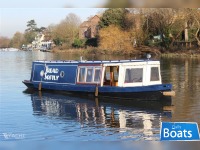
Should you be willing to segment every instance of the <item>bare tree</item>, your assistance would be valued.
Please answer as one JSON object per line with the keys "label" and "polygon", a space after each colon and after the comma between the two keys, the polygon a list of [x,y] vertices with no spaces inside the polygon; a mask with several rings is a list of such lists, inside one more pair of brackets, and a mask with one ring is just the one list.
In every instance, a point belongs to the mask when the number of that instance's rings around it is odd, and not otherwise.
{"label": "bare tree", "polygon": [[10,39],[6,37],[0,37],[0,48],[8,48],[10,43]]}
{"label": "bare tree", "polygon": [[81,22],[80,18],[76,15],[72,13],[68,14],[70,15],[67,15],[65,19],[63,20],[57,25],[51,28],[53,37],[53,39],[58,41],[58,44],[62,43],[66,45],[66,47],[68,47],[69,48],[72,44],[74,40],[78,34],[79,26]]}
{"label": "bare tree", "polygon": [[198,9],[194,10],[193,9],[192,17],[193,15],[194,23],[194,27],[196,30],[195,34],[194,32],[193,35],[194,37],[197,41],[198,46],[200,47],[200,10]]}
{"label": "bare tree", "polygon": [[24,40],[24,35],[22,33],[18,32],[16,32],[12,38],[11,41],[10,46],[11,44],[11,47],[17,48],[21,48],[22,45]]}

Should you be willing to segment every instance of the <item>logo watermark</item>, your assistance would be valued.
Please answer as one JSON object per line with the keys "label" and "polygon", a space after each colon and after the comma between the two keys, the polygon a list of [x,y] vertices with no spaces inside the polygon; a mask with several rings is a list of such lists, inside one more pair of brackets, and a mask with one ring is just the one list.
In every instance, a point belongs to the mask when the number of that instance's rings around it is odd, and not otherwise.
{"label": "logo watermark", "polygon": [[19,133],[2,133],[2,134],[4,138],[4,139],[9,140],[13,139],[16,140],[25,139],[25,134]]}
{"label": "logo watermark", "polygon": [[199,130],[198,128],[198,124],[194,122],[162,122],[161,127],[160,134],[160,138],[163,142],[164,140],[168,141],[196,141],[200,140]]}

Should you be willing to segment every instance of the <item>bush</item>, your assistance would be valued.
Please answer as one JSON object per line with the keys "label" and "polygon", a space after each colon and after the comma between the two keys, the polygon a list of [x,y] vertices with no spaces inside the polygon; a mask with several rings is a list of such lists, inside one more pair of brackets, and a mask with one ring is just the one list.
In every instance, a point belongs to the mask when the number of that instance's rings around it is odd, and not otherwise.
{"label": "bush", "polygon": [[98,43],[97,38],[90,38],[92,39],[87,39],[86,43],[84,44],[87,46],[93,47],[97,47],[98,45]]}
{"label": "bush", "polygon": [[129,52],[134,49],[133,46],[132,40],[131,39],[133,38],[130,33],[130,32],[125,31],[120,29],[118,26],[110,25],[109,27],[101,29],[99,32],[99,48],[101,49],[113,51],[120,51]]}
{"label": "bush", "polygon": [[77,37],[74,41],[74,43],[72,45],[73,47],[78,48],[83,48],[85,46],[86,40],[84,39],[77,39]]}

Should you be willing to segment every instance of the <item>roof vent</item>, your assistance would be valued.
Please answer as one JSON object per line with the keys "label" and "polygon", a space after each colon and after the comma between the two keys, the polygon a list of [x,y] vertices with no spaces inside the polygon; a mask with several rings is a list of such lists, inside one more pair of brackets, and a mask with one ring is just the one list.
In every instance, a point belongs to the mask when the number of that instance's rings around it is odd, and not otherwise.
{"label": "roof vent", "polygon": [[151,57],[151,54],[148,53],[146,57],[147,57],[148,61]]}

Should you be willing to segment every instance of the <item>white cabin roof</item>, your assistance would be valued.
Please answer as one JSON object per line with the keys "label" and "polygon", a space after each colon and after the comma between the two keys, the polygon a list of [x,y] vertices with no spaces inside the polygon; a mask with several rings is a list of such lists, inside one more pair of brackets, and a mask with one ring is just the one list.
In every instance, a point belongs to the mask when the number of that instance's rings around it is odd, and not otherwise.
{"label": "white cabin roof", "polygon": [[53,60],[51,61],[47,60],[49,61],[43,60],[38,60],[33,62],[46,63],[60,63],[75,64],[102,64],[106,66],[111,65],[117,65],[121,64],[125,65],[142,64],[140,65],[148,63],[149,64],[160,64],[160,61],[148,60],[115,60],[99,61],[89,61],[85,60],[81,61],[71,60]]}

